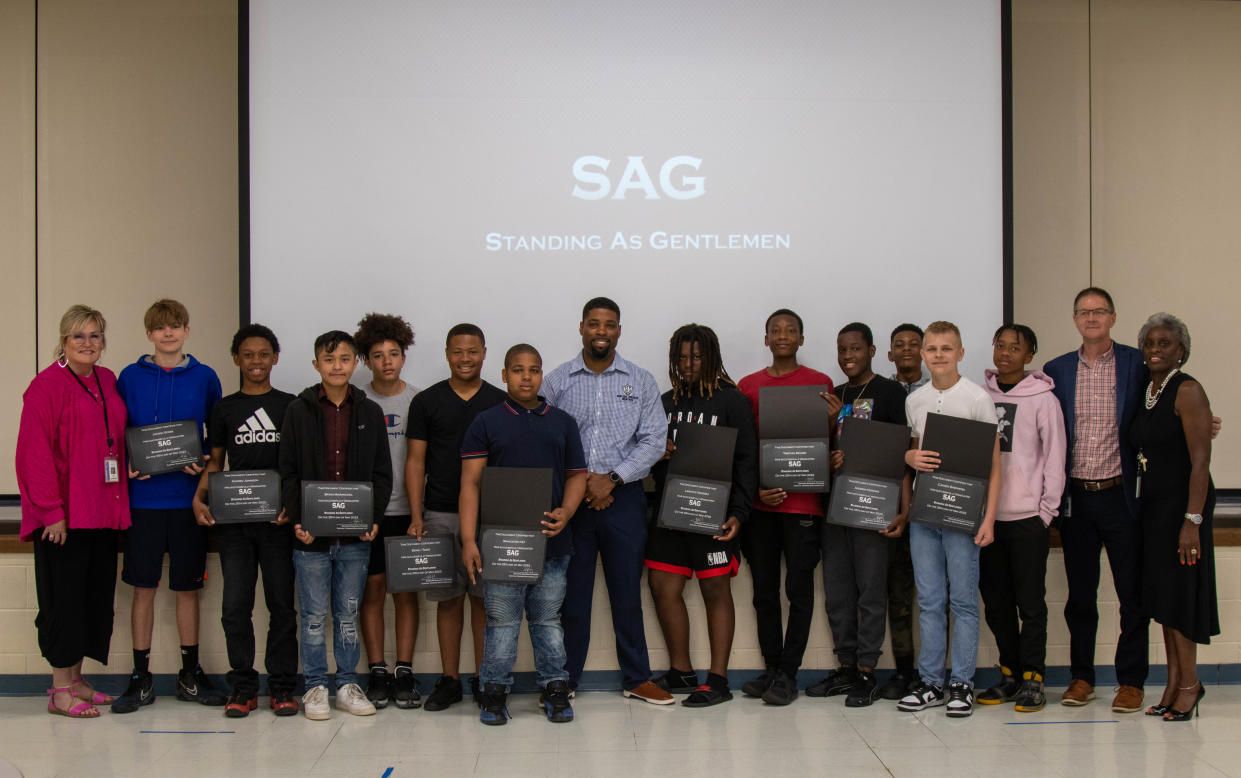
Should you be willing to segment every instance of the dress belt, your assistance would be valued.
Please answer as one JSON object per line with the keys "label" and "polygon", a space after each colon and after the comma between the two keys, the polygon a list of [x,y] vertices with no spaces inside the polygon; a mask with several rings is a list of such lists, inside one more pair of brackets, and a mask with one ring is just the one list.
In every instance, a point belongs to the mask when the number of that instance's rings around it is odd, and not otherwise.
{"label": "dress belt", "polygon": [[1123,476],[1117,476],[1112,478],[1100,480],[1088,480],[1073,478],[1070,479],[1071,486],[1082,489],[1087,492],[1099,492],[1119,486],[1123,483]]}

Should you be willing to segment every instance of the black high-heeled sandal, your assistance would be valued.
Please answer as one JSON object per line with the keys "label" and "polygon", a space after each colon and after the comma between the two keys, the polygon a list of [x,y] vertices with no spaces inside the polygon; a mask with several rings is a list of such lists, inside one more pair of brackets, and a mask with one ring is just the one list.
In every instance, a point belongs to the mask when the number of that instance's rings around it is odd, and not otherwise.
{"label": "black high-heeled sandal", "polygon": [[1205,695],[1205,686],[1199,681],[1199,690],[1194,703],[1188,711],[1179,711],[1171,707],[1164,716],[1164,721],[1188,721],[1197,716],[1199,704],[1202,699]]}

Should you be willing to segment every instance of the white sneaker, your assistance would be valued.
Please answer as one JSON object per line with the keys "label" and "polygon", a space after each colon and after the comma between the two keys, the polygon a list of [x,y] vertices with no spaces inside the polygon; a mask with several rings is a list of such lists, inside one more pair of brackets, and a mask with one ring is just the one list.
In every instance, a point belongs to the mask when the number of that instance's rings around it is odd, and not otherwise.
{"label": "white sneaker", "polygon": [[354,683],[349,683],[338,689],[336,695],[336,707],[354,715],[365,716],[373,715],[377,712],[374,704],[369,700],[358,684]]}
{"label": "white sneaker", "polygon": [[305,717],[310,720],[329,720],[331,713],[328,697],[327,686],[319,685],[308,690],[302,697],[302,706]]}

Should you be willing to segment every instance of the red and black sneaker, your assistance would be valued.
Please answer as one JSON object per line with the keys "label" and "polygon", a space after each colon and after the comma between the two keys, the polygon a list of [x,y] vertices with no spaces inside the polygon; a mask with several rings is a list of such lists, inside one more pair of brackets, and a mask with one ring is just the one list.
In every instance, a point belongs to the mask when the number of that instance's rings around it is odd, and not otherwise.
{"label": "red and black sneaker", "polygon": [[275,691],[271,693],[271,707],[276,716],[291,716],[296,715],[299,711],[299,707],[298,698],[288,691]]}
{"label": "red and black sneaker", "polygon": [[257,709],[258,705],[257,695],[251,693],[234,690],[228,697],[225,708],[225,716],[232,718],[242,718],[247,716],[252,711]]}

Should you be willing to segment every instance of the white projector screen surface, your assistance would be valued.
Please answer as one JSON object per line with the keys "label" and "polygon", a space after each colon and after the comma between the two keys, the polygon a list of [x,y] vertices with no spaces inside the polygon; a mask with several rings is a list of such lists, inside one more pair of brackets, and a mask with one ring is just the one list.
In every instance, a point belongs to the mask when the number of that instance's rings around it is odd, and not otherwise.
{"label": "white projector screen surface", "polygon": [[[404,377],[423,388],[448,375],[441,351],[448,327],[469,320],[485,330],[490,354],[483,376],[498,385],[503,352],[518,341],[538,346],[549,370],[581,349],[577,328],[583,302],[596,295],[612,297],[622,308],[621,352],[667,384],[667,340],[676,326],[697,320],[719,333],[727,369],[737,379],[771,361],[762,341],[764,320],[775,308],[791,307],[806,320],[803,362],[837,377],[834,334],[848,321],[866,321],[877,335],[876,372],[888,374],[887,333],[901,321],[954,320],[965,334],[965,374],[978,380],[990,361],[990,336],[1003,317],[1001,4],[982,0],[825,0],[761,3],[655,2],[597,3],[251,0],[249,10],[250,317],[274,328],[284,347],[276,383],[289,390],[314,383],[311,344],[326,329],[352,330],[369,311],[401,314],[417,332]],[[370,380],[362,367],[354,383]]]}

